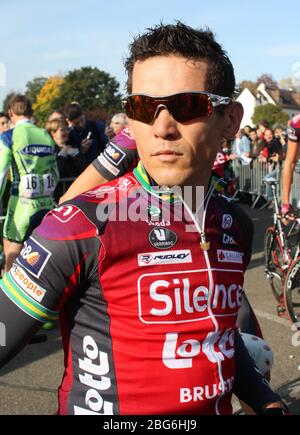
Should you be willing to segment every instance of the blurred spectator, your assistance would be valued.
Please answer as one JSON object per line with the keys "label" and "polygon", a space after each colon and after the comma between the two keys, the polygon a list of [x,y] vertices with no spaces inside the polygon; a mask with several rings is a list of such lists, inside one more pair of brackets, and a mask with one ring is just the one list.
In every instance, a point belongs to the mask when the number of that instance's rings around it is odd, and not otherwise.
{"label": "blurred spectator", "polygon": [[246,136],[249,138],[249,135],[252,129],[251,126],[247,125],[243,128],[243,129]]}
{"label": "blurred spectator", "polygon": [[[75,178],[83,172],[89,164],[84,154],[81,154],[79,148],[74,148],[68,145],[69,133],[68,123],[64,118],[60,119],[56,118],[46,123],[46,128],[52,137],[56,145],[57,160],[60,178]],[[63,186],[59,184],[55,192],[55,199],[57,200],[64,192]]]}
{"label": "blurred spectator", "polygon": [[128,126],[128,119],[125,113],[118,113],[113,116],[110,125],[106,128],[105,132],[108,137],[110,140],[116,135],[121,132],[124,128]]}
{"label": "blurred spectator", "polygon": [[254,129],[252,129],[249,134],[249,138],[251,141],[251,155],[253,159],[258,158],[264,146],[264,142],[258,139],[257,131]]}
{"label": "blurred spectator", "polygon": [[249,139],[245,134],[244,130],[242,129],[237,132],[237,133],[232,143],[232,153],[230,157],[233,161],[234,159],[236,164],[237,163],[243,165],[249,164],[251,161],[251,143]]}
{"label": "blurred spectator", "polygon": [[257,131],[257,133],[259,140],[264,140],[264,134],[267,128],[268,130],[269,126],[269,125],[267,121],[266,120],[262,120],[259,124]]}
{"label": "blurred spectator", "polygon": [[87,120],[85,115],[82,110],[81,106],[77,103],[71,103],[65,110],[65,114],[70,130],[69,142],[72,147],[79,149],[81,153],[85,155],[86,159],[90,163],[104,150],[109,138],[105,135],[105,123],[98,121],[93,121]]}
{"label": "blurred spectator", "polygon": [[279,140],[282,146],[282,158],[284,161],[287,150],[287,134],[283,129],[282,127],[276,127],[274,131],[274,137]]}
{"label": "blurred spectator", "polygon": [[274,137],[274,135],[273,130],[269,128],[265,130],[264,135],[264,147],[261,153],[262,159],[260,160],[267,162],[272,163],[274,168],[282,159],[282,146],[281,141],[277,138]]}
{"label": "blurred spectator", "polygon": [[48,120],[49,121],[51,121],[55,119],[64,119],[64,116],[62,112],[56,110],[54,111],[49,115]]}
{"label": "blurred spectator", "polygon": [[4,113],[5,112],[0,112],[0,134],[1,134],[6,131],[9,130],[9,118],[8,114]]}

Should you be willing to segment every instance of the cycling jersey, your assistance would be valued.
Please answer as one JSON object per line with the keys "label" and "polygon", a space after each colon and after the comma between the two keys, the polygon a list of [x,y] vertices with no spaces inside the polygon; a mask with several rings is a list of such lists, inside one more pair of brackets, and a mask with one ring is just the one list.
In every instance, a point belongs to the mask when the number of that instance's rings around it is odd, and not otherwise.
{"label": "cycling jersey", "polygon": [[54,206],[53,195],[58,179],[58,171],[57,167],[54,143],[46,130],[37,127],[29,121],[22,121],[17,124],[15,128],[4,133],[0,137],[0,199],[4,193],[8,170],[11,170],[12,185],[11,192],[11,197],[8,205],[7,216],[4,227],[3,235],[6,239],[18,242],[22,242],[24,239],[29,226],[31,217],[41,209],[50,209]]}
{"label": "cycling jersey", "polygon": [[35,330],[37,323],[55,319],[60,314],[65,360],[65,371],[59,391],[59,414],[231,414],[231,390],[241,391],[240,383],[256,377],[240,395],[246,398],[253,394],[260,405],[278,399],[264,382],[261,375],[240,361],[242,351],[235,346],[236,324],[243,291],[243,275],[250,258],[253,224],[238,208],[210,189],[205,200],[205,208],[194,217],[183,200],[167,191],[160,192],[150,185],[149,179],[140,162],[134,172],[85,193],[49,213],[41,225],[25,243],[24,248],[10,272],[0,282],[0,319],[10,330],[6,347],[0,347],[0,364],[8,360],[20,346],[21,332],[26,338],[29,329]]}
{"label": "cycling jersey", "polygon": [[288,130],[287,128],[288,138],[290,140],[296,142],[300,141],[300,114],[299,114],[294,117],[288,122]]}

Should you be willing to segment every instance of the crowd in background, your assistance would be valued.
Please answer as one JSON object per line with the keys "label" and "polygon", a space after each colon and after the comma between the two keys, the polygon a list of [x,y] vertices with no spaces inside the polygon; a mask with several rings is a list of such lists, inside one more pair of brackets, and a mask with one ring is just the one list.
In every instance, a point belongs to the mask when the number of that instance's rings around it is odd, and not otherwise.
{"label": "crowd in background", "polygon": [[[109,141],[128,124],[127,116],[123,113],[118,113],[113,116],[109,125],[107,126],[101,121],[88,120],[79,103],[73,102],[62,110],[58,110],[51,113],[46,123],[45,128],[51,136],[56,145],[56,153],[60,179],[73,179],[79,176],[92,161],[102,152]],[[13,127],[7,114],[0,112],[0,135],[5,131]],[[57,200],[62,194],[62,185],[58,185],[55,195]],[[36,124],[36,119],[32,116],[31,121]]]}

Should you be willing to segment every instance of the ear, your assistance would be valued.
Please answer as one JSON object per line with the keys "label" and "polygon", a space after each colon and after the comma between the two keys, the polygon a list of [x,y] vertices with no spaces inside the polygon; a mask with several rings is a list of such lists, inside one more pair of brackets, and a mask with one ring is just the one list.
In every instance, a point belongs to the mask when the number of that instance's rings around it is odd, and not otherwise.
{"label": "ear", "polygon": [[240,125],[243,117],[244,111],[243,106],[238,102],[233,102],[227,107],[224,115],[225,121],[224,127],[223,136],[225,139],[229,140],[233,139],[240,128]]}
{"label": "ear", "polygon": [[133,125],[133,120],[129,118],[128,119],[128,125],[130,132],[130,136],[135,140],[134,130]]}

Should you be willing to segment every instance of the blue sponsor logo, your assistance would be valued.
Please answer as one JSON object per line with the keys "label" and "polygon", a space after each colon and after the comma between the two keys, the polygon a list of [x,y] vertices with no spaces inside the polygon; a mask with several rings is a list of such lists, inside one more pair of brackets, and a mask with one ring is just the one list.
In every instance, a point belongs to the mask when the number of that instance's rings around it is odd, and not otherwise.
{"label": "blue sponsor logo", "polygon": [[44,157],[46,156],[53,155],[55,152],[54,147],[46,145],[29,145],[24,148],[21,151],[22,154],[40,157]]}
{"label": "blue sponsor logo", "polygon": [[125,152],[120,149],[119,147],[114,144],[110,142],[105,149],[104,152],[105,157],[116,166],[118,166],[125,157],[126,156]]}
{"label": "blue sponsor logo", "polygon": [[24,246],[17,260],[18,263],[35,277],[39,278],[51,255],[49,251],[35,240],[31,237],[26,241],[24,242]]}

